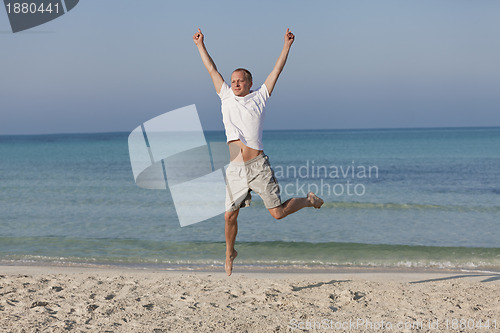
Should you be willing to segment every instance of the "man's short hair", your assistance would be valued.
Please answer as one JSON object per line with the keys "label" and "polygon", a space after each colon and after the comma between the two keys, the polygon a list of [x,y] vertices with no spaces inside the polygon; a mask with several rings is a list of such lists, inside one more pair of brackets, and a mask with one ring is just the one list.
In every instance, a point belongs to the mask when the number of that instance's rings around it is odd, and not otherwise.
{"label": "man's short hair", "polygon": [[246,81],[247,80],[251,82],[253,82],[252,75],[247,69],[243,68],[238,68],[234,70],[233,73],[239,71],[245,72],[244,73]]}

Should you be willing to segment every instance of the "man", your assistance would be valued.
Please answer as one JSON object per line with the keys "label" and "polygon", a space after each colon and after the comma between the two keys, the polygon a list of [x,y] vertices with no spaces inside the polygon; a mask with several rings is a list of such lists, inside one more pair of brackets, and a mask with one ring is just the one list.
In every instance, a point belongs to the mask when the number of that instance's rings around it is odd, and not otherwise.
{"label": "man", "polygon": [[237,219],[240,208],[248,206],[251,198],[250,191],[252,190],[261,196],[267,209],[274,218],[281,219],[303,208],[308,207],[320,208],[324,202],[311,191],[305,198],[292,198],[281,204],[279,187],[267,156],[263,153],[262,136],[262,128],[265,105],[267,100],[272,93],[278,78],[283,69],[295,37],[288,28],[284,37],[284,45],[280,55],[273,69],[261,87],[255,91],[250,90],[252,86],[252,76],[248,70],[241,68],[236,69],[231,76],[231,88],[226,84],[209,54],[204,44],[204,36],[199,28],[192,38],[198,49],[202,60],[212,79],[215,89],[221,100],[223,117],[231,161],[226,171],[226,181],[227,185],[225,221],[226,254],[225,269],[228,276],[232,273],[233,262],[238,253],[234,248],[235,240],[237,233]]}

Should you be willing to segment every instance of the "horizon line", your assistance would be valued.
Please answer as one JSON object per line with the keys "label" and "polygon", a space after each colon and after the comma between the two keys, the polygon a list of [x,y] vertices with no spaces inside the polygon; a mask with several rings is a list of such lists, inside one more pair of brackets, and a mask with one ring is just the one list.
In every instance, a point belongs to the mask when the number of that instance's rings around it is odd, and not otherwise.
{"label": "horizon line", "polygon": [[[282,132],[291,131],[381,131],[404,130],[435,130],[458,129],[491,129],[500,128],[500,124],[495,126],[447,126],[425,127],[385,127],[375,128],[377,127],[369,128],[329,128],[307,129],[265,129],[264,132],[277,131],[284,131]],[[130,131],[107,131],[103,132],[65,132],[43,133],[30,133],[8,134],[0,134],[0,137],[25,136],[44,136],[67,135],[85,135],[120,134],[132,133]],[[224,129],[217,130],[203,130],[203,132],[224,132]]]}

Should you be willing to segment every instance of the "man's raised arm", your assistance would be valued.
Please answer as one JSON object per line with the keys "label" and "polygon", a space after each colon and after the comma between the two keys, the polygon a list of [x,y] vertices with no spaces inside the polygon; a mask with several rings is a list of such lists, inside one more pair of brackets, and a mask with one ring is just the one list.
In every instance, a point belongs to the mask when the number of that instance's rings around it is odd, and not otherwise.
{"label": "man's raised arm", "polygon": [[212,79],[215,88],[217,93],[219,94],[223,83],[223,79],[221,75],[218,71],[216,66],[214,62],[210,56],[204,44],[204,36],[199,28],[198,31],[194,34],[193,38],[194,42],[198,48],[201,58]]}
{"label": "man's raised arm", "polygon": [[271,94],[278,79],[278,78],[282,71],[285,65],[291,45],[293,44],[295,36],[290,32],[288,27],[284,37],[284,45],[281,53],[272,71],[269,75],[265,81],[265,84],[270,95]]}

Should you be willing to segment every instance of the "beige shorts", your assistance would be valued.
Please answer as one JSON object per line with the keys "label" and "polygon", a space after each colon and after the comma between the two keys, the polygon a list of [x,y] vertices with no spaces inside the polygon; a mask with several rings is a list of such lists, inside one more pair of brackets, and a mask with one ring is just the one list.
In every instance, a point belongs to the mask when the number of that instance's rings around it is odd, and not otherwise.
{"label": "beige shorts", "polygon": [[226,170],[226,196],[225,207],[226,211],[235,211],[241,208],[249,206],[251,201],[251,191],[255,192],[262,198],[267,209],[274,208],[281,205],[280,191],[278,183],[274,175],[274,172],[271,167],[268,156],[262,153],[258,156],[248,161],[242,162],[231,162]]}

